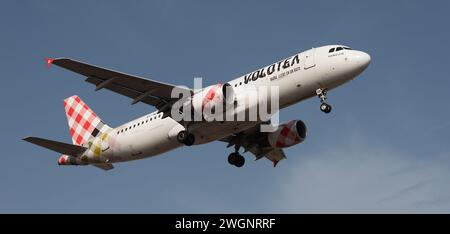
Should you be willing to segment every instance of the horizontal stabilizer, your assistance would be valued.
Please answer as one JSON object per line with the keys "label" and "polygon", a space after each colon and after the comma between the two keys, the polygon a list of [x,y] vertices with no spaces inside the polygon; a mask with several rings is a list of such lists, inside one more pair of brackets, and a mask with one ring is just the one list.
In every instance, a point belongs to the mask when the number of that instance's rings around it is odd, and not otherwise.
{"label": "horizontal stabilizer", "polygon": [[80,146],[65,143],[46,139],[35,137],[25,137],[27,138],[23,138],[23,140],[54,151],[64,154],[64,155],[77,156],[87,150],[87,148]]}
{"label": "horizontal stabilizer", "polygon": [[114,168],[113,164],[109,163],[102,163],[100,164],[91,164],[94,166],[101,169],[106,170],[110,170]]}

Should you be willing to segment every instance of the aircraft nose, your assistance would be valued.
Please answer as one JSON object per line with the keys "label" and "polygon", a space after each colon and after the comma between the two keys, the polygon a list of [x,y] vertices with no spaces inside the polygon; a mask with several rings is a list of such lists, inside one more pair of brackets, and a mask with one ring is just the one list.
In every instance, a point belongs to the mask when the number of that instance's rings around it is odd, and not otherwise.
{"label": "aircraft nose", "polygon": [[371,61],[371,56],[367,53],[361,51],[357,51],[359,52],[355,53],[353,60],[357,63],[358,69],[362,71],[366,69],[369,65]]}

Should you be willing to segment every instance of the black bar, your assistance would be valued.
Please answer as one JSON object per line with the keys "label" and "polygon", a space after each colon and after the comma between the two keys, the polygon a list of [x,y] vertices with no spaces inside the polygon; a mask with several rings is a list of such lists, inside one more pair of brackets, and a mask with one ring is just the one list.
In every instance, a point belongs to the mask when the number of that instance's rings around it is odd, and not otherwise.
{"label": "black bar", "polygon": [[[403,233],[407,230],[417,231],[422,230],[429,234],[432,229],[442,227],[444,231],[450,220],[448,215],[357,215],[353,214],[333,215],[267,214],[142,214],[119,215],[107,214],[103,215],[99,214],[81,215],[76,214],[60,215],[50,214],[52,215],[2,215],[0,223],[5,230],[12,230],[19,231],[24,228],[30,228],[34,233],[39,230],[67,230],[78,232],[89,230],[89,233],[116,233],[124,231],[124,233],[194,233],[231,232],[260,233],[306,233],[327,232],[334,233],[342,231],[355,231],[359,233],[365,233],[369,232],[384,233],[396,230]],[[19,223],[27,225],[16,225]]]}

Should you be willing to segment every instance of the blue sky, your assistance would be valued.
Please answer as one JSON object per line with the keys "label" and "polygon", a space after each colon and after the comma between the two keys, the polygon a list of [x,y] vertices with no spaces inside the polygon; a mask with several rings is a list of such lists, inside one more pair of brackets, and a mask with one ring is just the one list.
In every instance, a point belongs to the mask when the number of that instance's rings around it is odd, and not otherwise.
{"label": "blue sky", "polygon": [[[2,29],[0,40],[0,76],[3,83],[0,87],[2,113],[0,173],[0,212],[53,213],[107,213],[111,212],[132,213],[258,213],[371,213],[450,212],[450,163],[449,146],[450,114],[448,107],[450,36],[448,28],[450,3],[446,1],[406,1],[106,1],[1,1],[0,6],[0,25]],[[58,154],[21,141],[23,136],[32,135],[70,142],[62,100],[76,93],[109,125],[114,126],[153,111],[152,107],[142,104],[131,106],[129,99],[106,91],[97,92],[78,75],[56,67],[47,69],[44,57],[68,57],[165,82],[193,86],[193,77],[202,76],[206,85],[228,80],[298,52],[317,46],[338,43],[369,52],[373,62],[360,78],[329,93],[329,103],[333,105],[333,112],[327,116],[320,112],[318,99],[314,98],[281,111],[280,120],[301,119],[308,125],[309,135],[305,142],[286,150],[288,158],[274,169],[268,160],[253,162],[251,154],[246,154],[247,162],[241,170],[227,164],[226,158],[230,151],[220,142],[176,150],[154,158],[120,164],[112,171],[105,172],[92,167],[61,167],[56,164]]]}

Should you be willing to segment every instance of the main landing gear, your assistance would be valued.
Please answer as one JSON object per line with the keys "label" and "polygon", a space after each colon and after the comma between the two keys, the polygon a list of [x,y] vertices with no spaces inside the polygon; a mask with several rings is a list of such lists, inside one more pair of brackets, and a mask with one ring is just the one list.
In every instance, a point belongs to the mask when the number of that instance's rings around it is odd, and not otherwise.
{"label": "main landing gear", "polygon": [[332,109],[331,105],[325,103],[326,98],[327,99],[326,95],[328,90],[319,88],[316,91],[317,96],[320,98],[321,105],[320,106],[320,110],[325,113],[330,113]]}
{"label": "main landing gear", "polygon": [[195,140],[195,136],[187,131],[183,130],[184,131],[180,131],[177,135],[177,138],[178,142],[179,142],[186,145],[187,146],[192,146],[194,144]]}
{"label": "main landing gear", "polygon": [[235,152],[231,153],[228,157],[228,160],[229,164],[233,165],[239,168],[243,166],[245,163],[245,158],[241,155],[239,153],[239,148],[237,145],[235,148]]}

